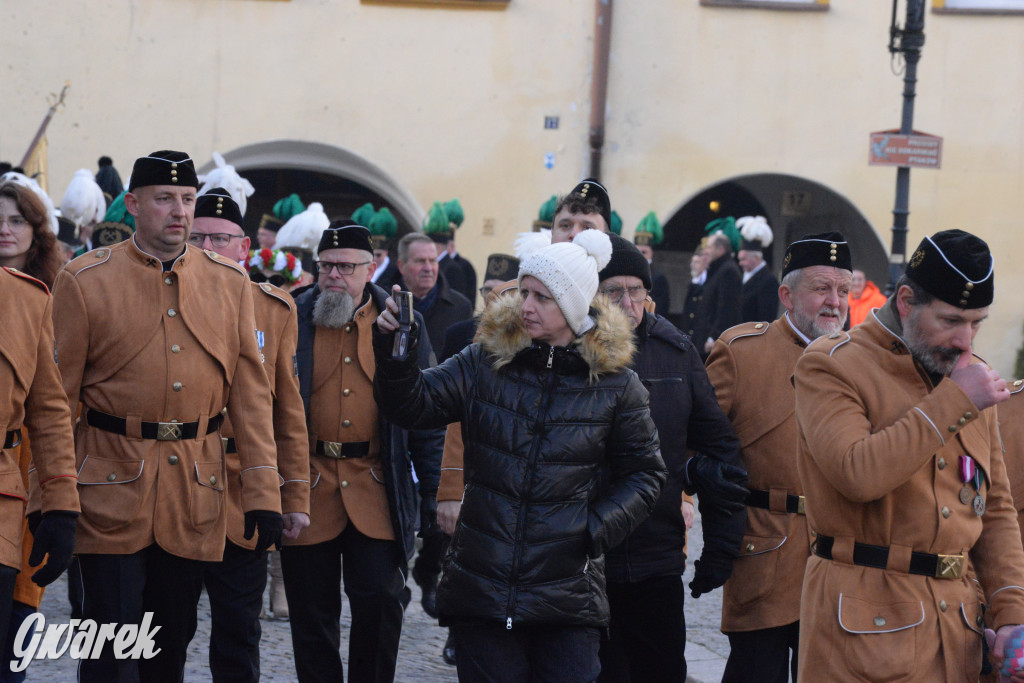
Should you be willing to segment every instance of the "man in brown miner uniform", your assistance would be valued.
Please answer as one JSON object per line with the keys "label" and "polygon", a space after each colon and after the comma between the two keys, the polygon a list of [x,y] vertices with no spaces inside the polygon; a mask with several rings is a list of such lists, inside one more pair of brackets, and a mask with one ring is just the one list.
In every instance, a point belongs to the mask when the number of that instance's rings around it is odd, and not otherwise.
{"label": "man in brown miner uniform", "polygon": [[851,275],[851,255],[843,235],[834,232],[805,237],[788,246],[778,296],[786,312],[774,322],[748,322],[729,329],[715,342],[707,362],[708,374],[720,404],[736,430],[749,479],[750,496],[747,501],[747,528],[731,576],[724,586],[722,631],[728,635],[731,649],[722,681],[784,682],[797,674],[801,585],[810,541],[805,518],[803,494],[797,470],[797,429],[791,373],[806,346],[817,337],[841,330],[846,318]]}
{"label": "man in brown miner uniform", "polygon": [[[807,495],[807,523],[816,534],[813,555],[806,564],[801,611],[800,676],[805,681],[977,681],[982,667],[982,609],[971,569],[982,587],[994,631],[993,659],[998,668],[1009,632],[1024,621],[1024,552],[997,430],[997,411],[988,409],[1010,398],[1005,381],[972,353],[973,342],[994,298],[994,260],[984,240],[960,230],[945,230],[923,238],[888,301],[847,334],[840,331],[811,345],[797,363],[794,377],[799,435],[799,474]],[[1012,680],[1024,680],[1024,671],[1017,671]]]}
{"label": "man in brown miner uniform", "polygon": [[[281,551],[298,681],[343,681],[342,659],[340,653],[341,578],[352,612],[348,652],[348,680],[352,683],[393,680],[403,617],[402,597],[408,560],[413,553],[416,515],[416,490],[410,471],[410,457],[418,475],[423,502],[421,525],[436,526],[436,491],[444,431],[411,432],[395,427],[378,413],[372,386],[375,367],[371,328],[388,295],[369,281],[376,266],[369,229],[337,220],[324,231],[317,248],[318,282],[295,293],[299,328],[297,355],[301,395],[306,408],[310,455],[310,525],[296,540],[289,540]],[[429,367],[433,354],[425,334],[421,335],[417,356],[422,367]],[[423,326],[423,317],[415,311],[415,325]]]}
{"label": "man in brown miner uniform", "polygon": [[[210,601],[212,621],[209,656],[211,673],[214,681],[259,681],[259,648],[261,630],[259,619],[267,575],[267,552],[256,552],[256,540],[245,539],[241,492],[238,485],[241,466],[231,422],[226,421],[222,431],[227,463],[227,540],[223,561],[206,565],[204,580]],[[283,481],[280,489],[285,538],[295,539],[309,523],[309,463],[307,433],[295,364],[297,321],[293,299],[287,293],[267,283],[252,283],[257,341],[273,397],[273,422],[279,472]],[[193,229],[188,240],[191,245],[207,249],[235,262],[243,260],[248,252],[250,239],[244,234],[242,214],[237,204],[224,188],[215,188],[197,198]]]}
{"label": "man in brown miner uniform", "polygon": [[271,394],[256,342],[252,288],[242,269],[228,259],[188,246],[198,184],[192,160],[185,153],[162,150],[136,160],[125,202],[136,221],[137,231],[130,240],[80,256],[59,273],[54,288],[54,319],[57,355],[69,405],[84,404],[75,435],[81,506],[77,542],[84,587],[84,618],[101,623],[140,624],[145,612],[152,612],[157,656],[147,660],[116,660],[113,647],[105,647],[99,660],[82,660],[79,671],[81,681],[181,681],[188,644],[196,629],[196,610],[206,563],[223,558],[226,537],[225,460],[219,431],[225,406],[233,424],[241,463],[240,486],[248,538],[258,529],[257,551],[278,542],[283,526],[273,433]]}

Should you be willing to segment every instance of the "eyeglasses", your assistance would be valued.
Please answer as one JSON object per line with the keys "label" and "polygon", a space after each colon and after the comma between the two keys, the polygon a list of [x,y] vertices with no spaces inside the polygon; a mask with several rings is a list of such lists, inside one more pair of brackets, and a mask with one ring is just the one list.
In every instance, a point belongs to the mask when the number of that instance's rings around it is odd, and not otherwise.
{"label": "eyeglasses", "polygon": [[227,233],[202,233],[193,231],[188,238],[188,243],[194,246],[201,247],[204,243],[206,238],[209,236],[212,246],[222,248],[227,246],[233,238],[243,239],[246,235],[234,235]]}
{"label": "eyeglasses", "polygon": [[12,231],[21,231],[31,226],[29,223],[22,215],[13,215],[6,217],[0,216],[0,227],[6,223]]}
{"label": "eyeglasses", "polygon": [[267,282],[274,286],[280,287],[287,283],[287,279],[282,275],[275,273],[270,275],[269,277],[261,272],[257,272],[250,275],[250,279],[254,282],[259,283]]}
{"label": "eyeglasses", "polygon": [[631,301],[635,303],[639,303],[644,301],[648,294],[648,290],[641,285],[626,288],[620,287],[609,287],[601,290],[601,293],[605,295],[614,303],[619,303],[624,293],[628,292],[628,296]]}
{"label": "eyeglasses", "polygon": [[354,273],[356,267],[369,265],[372,261],[358,263],[319,261],[316,264],[319,275],[327,275],[336,269],[340,275],[350,275]]}

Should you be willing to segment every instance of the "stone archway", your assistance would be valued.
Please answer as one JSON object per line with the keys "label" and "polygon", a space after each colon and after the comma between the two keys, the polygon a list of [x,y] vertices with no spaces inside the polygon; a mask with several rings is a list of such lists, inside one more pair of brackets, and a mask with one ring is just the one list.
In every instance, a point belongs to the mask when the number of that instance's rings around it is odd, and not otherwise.
{"label": "stone archway", "polygon": [[[656,254],[655,261],[671,282],[671,313],[680,313],[689,281],[689,262],[692,252],[704,236],[704,226],[713,219],[724,216],[740,216],[756,214],[765,216],[775,235],[772,245],[765,256],[770,266],[779,274],[786,247],[790,242],[809,234],[835,230],[841,232],[849,242],[855,267],[864,270],[867,276],[882,288],[888,280],[888,253],[878,233],[859,209],[843,195],[824,185],[809,179],[793,175],[777,173],[763,173],[737,176],[710,184],[679,204],[664,223],[665,240]],[[718,212],[712,211],[711,202],[718,202]]]}
{"label": "stone archway", "polygon": [[[413,195],[392,176],[371,161],[347,149],[322,143],[296,140],[270,140],[247,145],[222,153],[225,161],[233,166],[256,187],[256,193],[250,198],[245,220],[247,230],[255,230],[263,213],[269,213],[274,202],[292,192],[298,192],[305,204],[320,200],[329,216],[348,213],[366,201],[372,201],[376,207],[388,206],[399,221],[399,235],[419,227],[425,212]],[[212,159],[197,170],[201,174],[211,171],[215,166]]]}

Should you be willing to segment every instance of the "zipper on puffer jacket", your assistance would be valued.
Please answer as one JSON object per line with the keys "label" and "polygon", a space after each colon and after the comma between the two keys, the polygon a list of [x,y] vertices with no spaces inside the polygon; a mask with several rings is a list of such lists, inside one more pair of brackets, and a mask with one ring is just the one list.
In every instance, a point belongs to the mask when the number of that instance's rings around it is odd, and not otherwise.
{"label": "zipper on puffer jacket", "polygon": [[[510,576],[510,588],[506,614],[506,629],[511,631],[517,588],[518,570],[521,559],[526,512],[528,507],[529,483],[535,470],[542,436],[541,430],[544,424],[544,418],[547,414],[551,404],[556,376],[554,372],[549,371],[545,390],[546,394],[543,407],[534,426],[535,430],[535,435],[524,475],[523,497],[521,501],[514,541],[514,548],[513,561]],[[553,345],[549,352],[547,367],[552,368],[554,349]]]}

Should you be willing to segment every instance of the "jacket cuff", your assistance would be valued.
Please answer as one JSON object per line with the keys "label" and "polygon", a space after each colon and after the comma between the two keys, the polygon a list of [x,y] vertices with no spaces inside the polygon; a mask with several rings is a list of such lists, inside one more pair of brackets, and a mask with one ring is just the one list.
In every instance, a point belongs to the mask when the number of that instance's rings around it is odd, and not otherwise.
{"label": "jacket cuff", "polygon": [[258,466],[245,469],[240,473],[242,506],[243,512],[258,510],[281,512],[280,478],[276,467],[268,466]]}

